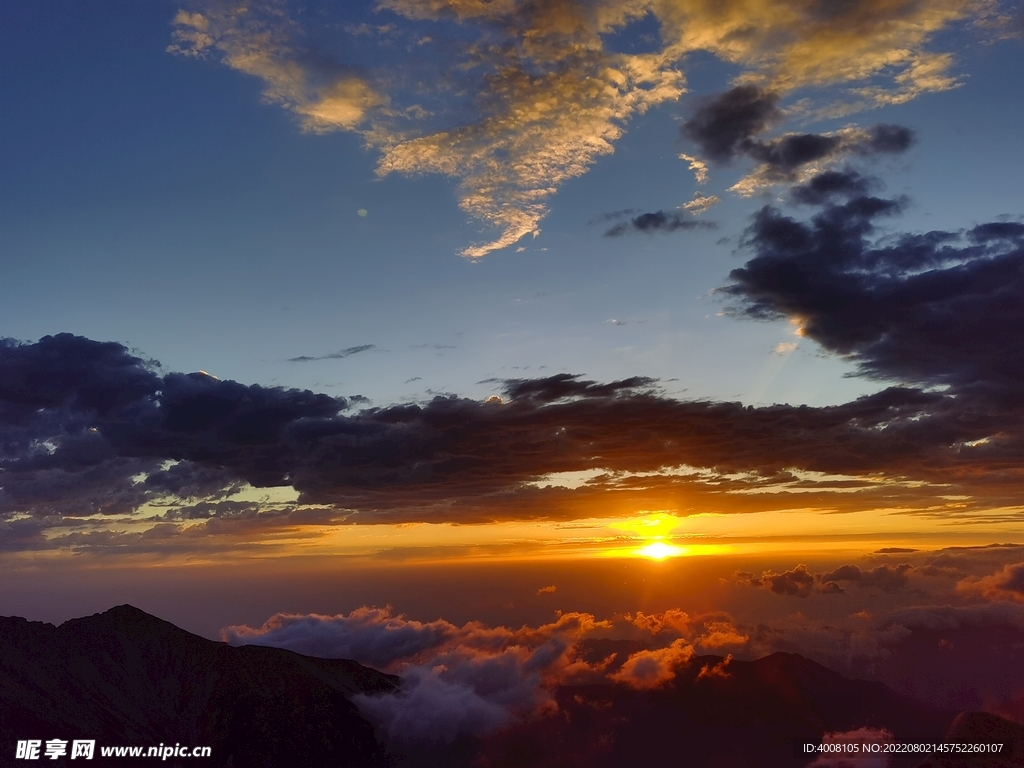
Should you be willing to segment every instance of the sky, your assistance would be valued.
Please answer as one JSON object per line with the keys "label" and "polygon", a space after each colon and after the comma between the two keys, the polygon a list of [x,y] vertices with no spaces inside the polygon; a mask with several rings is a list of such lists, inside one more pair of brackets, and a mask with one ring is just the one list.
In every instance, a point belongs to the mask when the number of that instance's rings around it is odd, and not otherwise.
{"label": "sky", "polygon": [[[599,672],[640,687],[655,685],[694,652],[751,656],[794,648],[852,674],[873,675],[911,693],[1024,711],[1024,682],[970,666],[971,652],[1017,643],[1024,626],[1024,207],[1019,139],[1024,107],[1021,8],[994,0],[727,0],[382,0],[376,2],[9,2],[0,7],[0,523],[1,613],[58,622],[127,601],[205,636],[349,657],[405,674],[428,694],[471,698],[463,728],[492,728],[548,706],[551,682]],[[900,677],[899,660],[959,643],[964,685]],[[596,637],[641,640],[648,654],[614,671],[587,666],[572,649]],[[518,693],[501,700],[472,686],[480,664],[512,665]],[[375,715],[388,724],[428,721],[390,709]]]}

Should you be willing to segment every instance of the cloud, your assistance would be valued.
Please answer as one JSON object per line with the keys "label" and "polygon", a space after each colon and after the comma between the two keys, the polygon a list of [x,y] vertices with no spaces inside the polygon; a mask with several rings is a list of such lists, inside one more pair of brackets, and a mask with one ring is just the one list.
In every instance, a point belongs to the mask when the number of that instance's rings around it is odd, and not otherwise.
{"label": "cloud", "polygon": [[811,572],[806,565],[801,564],[792,569],[779,573],[767,570],[759,578],[748,572],[738,571],[734,574],[738,585],[762,588],[780,595],[806,597],[814,593],[829,594],[845,594],[841,582],[854,583],[861,587],[875,588],[892,593],[906,586],[909,581],[909,575],[914,569],[911,564],[903,563],[896,566],[880,565],[866,571],[855,565],[843,565],[831,571],[817,574]]}
{"label": "cloud", "polygon": [[682,135],[693,142],[712,162],[729,163],[740,157],[752,159],[759,164],[754,171],[735,184],[731,190],[746,196],[773,184],[806,181],[816,173],[816,186],[794,191],[794,198],[804,202],[824,203],[831,194],[841,191],[848,192],[861,186],[855,174],[844,179],[820,173],[824,167],[851,156],[864,157],[905,152],[914,140],[913,132],[903,126],[879,124],[867,129],[852,126],[830,133],[790,133],[771,139],[755,138],[783,119],[783,114],[778,107],[779,94],[750,85],[740,85],[700,105],[693,115],[681,128]]}
{"label": "cloud", "polygon": [[820,173],[807,180],[804,184],[791,188],[790,192],[792,200],[798,204],[820,206],[834,201],[838,198],[849,198],[867,195],[870,187],[870,181],[855,171],[850,170],[840,171],[833,170]]}
{"label": "cloud", "polygon": [[[881,745],[890,744],[895,741],[894,735],[888,730],[865,727],[845,732],[833,732],[825,733],[822,737],[822,743],[829,744],[842,744],[857,745],[858,750],[864,744],[877,744]],[[809,764],[807,768],[886,768],[889,764],[889,758],[886,754],[872,755],[857,754],[852,757],[828,755],[817,758]]]}
{"label": "cloud", "polygon": [[[1019,502],[1019,482],[1013,462],[1024,426],[1014,393],[1020,388],[1012,333],[997,351],[950,325],[951,343],[939,344],[949,309],[919,333],[925,349],[905,344],[904,322],[920,323],[920,315],[858,310],[857,300],[872,304],[916,281],[944,282],[943,269],[895,276],[884,260],[905,241],[874,256],[847,279],[835,265],[858,251],[816,247],[813,232],[864,218],[833,205],[808,226],[761,212],[754,226],[758,253],[731,292],[756,316],[784,306],[806,324],[805,334],[885,375],[953,385],[944,393],[895,386],[845,404],[820,408],[674,400],[659,393],[654,381],[640,376],[604,384],[568,374],[495,382],[501,394],[481,401],[453,396],[376,408],[312,392],[222,381],[205,374],[163,373],[122,346],[62,334],[30,344],[7,341],[0,345],[0,465],[4,472],[0,518],[90,519],[137,515],[158,500],[164,511],[226,500],[243,487],[296,489],[292,507],[333,510],[331,519],[351,522],[484,521],[512,518],[570,518],[610,492],[626,495],[640,508],[736,512],[810,505],[837,509],[891,506],[931,499],[926,514],[962,516]],[[943,300],[977,308],[977,325],[999,333],[1003,305],[1011,318],[1021,305],[998,298],[1017,289],[1014,278],[966,283],[950,276]],[[956,274],[1018,257],[1003,241],[1017,236],[1014,224],[977,227]],[[539,481],[563,472],[587,472],[587,480],[570,488]],[[787,283],[786,259],[808,259],[808,267],[797,273],[812,284]],[[806,234],[774,240],[765,227],[778,224]],[[222,505],[208,508],[214,520],[242,522]],[[862,209],[879,210],[885,202],[852,201]],[[970,497],[952,507],[943,499],[952,493]],[[761,261],[781,258],[783,267],[767,269]],[[776,241],[798,252],[766,250]],[[857,341],[866,333],[878,334],[878,343]],[[205,529],[210,534],[229,529],[219,522]],[[914,258],[929,258],[927,248],[916,248]],[[102,540],[78,537],[76,547]],[[873,290],[874,280],[897,285]],[[944,244],[942,259],[958,253]]]}
{"label": "cloud", "polygon": [[709,229],[715,228],[714,223],[692,220],[674,212],[657,211],[652,213],[645,213],[635,217],[628,222],[619,223],[605,232],[605,237],[616,237],[633,232],[651,233],[658,232],[672,232],[680,230]]}
{"label": "cloud", "polygon": [[549,624],[513,628],[469,622],[459,627],[442,619],[424,623],[378,608],[365,608],[336,616],[275,616],[259,628],[229,627],[222,636],[235,644],[256,642],[308,653],[383,661],[382,667],[403,677],[402,689],[394,696],[356,698],[359,706],[396,740],[450,741],[462,734],[483,734],[556,711],[558,686],[612,682],[642,691],[671,684],[679,670],[690,665],[696,655],[713,654],[726,658],[690,670],[711,685],[731,674],[731,659],[759,658],[778,651],[802,654],[853,677],[882,681],[899,691],[948,708],[994,706],[1020,696],[1024,680],[1013,660],[1018,658],[1024,633],[1024,603],[1003,601],[966,605],[925,605],[905,607],[876,615],[867,611],[818,619],[798,613],[747,626],[725,613],[694,614],[675,609],[649,614],[623,614],[602,621],[587,613],[563,614]]}
{"label": "cloud", "polygon": [[538,595],[545,594],[554,593],[557,591],[557,587],[554,585],[549,585],[538,589],[537,593]]}
{"label": "cloud", "polygon": [[885,565],[881,565],[866,571],[855,565],[845,565],[833,571],[818,575],[819,582],[853,582],[863,587],[877,588],[887,592],[894,592],[906,586],[909,581],[909,574],[914,567],[906,562],[893,567]]}
{"label": "cloud", "polygon": [[728,669],[728,665],[732,662],[733,658],[732,654],[728,654],[721,662],[713,665],[703,664],[695,679],[728,679],[732,676]]}
{"label": "cloud", "polygon": [[[584,174],[600,156],[611,154],[629,119],[659,104],[676,99],[683,91],[683,76],[656,53],[630,56],[602,51],[598,30],[581,13],[580,24],[565,32],[545,29],[547,6],[526,4],[502,17],[500,25],[490,28],[501,33],[499,44],[471,50],[455,67],[486,73],[475,86],[481,95],[479,113],[469,122],[406,140],[385,139],[378,168],[379,175],[437,173],[459,179],[459,207],[499,232],[496,239],[464,248],[461,255],[477,259],[540,232],[539,225],[547,212],[547,201],[564,182]],[[396,3],[391,7],[404,12],[408,6]]]}
{"label": "cloud", "polygon": [[[1016,395],[1024,382],[1021,341],[1011,330],[1023,320],[1020,300],[1024,291],[1020,272],[1024,259],[1024,224],[1005,222],[983,224],[966,231],[900,235],[872,242],[877,220],[900,212],[903,201],[859,196],[840,204],[828,204],[808,222],[795,221],[769,206],[759,211],[745,239],[756,256],[730,275],[733,282],[722,291],[740,300],[739,312],[755,318],[788,317],[799,324],[799,333],[854,362],[864,377],[899,380],[925,386],[949,386],[958,394],[963,414],[981,414],[966,403],[983,392],[999,397],[1003,414],[1016,410]],[[996,447],[984,442],[961,449],[980,448],[983,453]],[[992,436],[1014,427],[991,425]]]}
{"label": "cloud", "polygon": [[374,608],[362,607],[347,615],[336,616],[275,614],[260,627],[230,626],[221,631],[221,639],[234,645],[262,645],[284,648],[305,655],[327,658],[351,659],[378,669],[387,669],[397,661],[414,657],[445,644],[458,634],[458,628],[441,620],[423,623],[392,615],[390,608]]}
{"label": "cloud", "polygon": [[686,161],[690,170],[694,172],[696,184],[702,184],[706,182],[708,177],[708,168],[705,162],[681,152],[679,159]]}
{"label": "cloud", "polygon": [[762,189],[778,183],[805,182],[822,175],[822,168],[852,156],[869,157],[885,154],[897,154],[906,151],[913,143],[913,133],[907,128],[896,125],[879,124],[867,129],[850,126],[839,131],[823,134],[788,134],[766,141],[750,141],[742,148],[745,154],[761,164],[729,189],[742,195],[749,196]]}
{"label": "cloud", "polygon": [[815,579],[806,566],[801,564],[791,570],[780,573],[776,573],[766,570],[760,578],[754,578],[747,574],[742,574],[741,578],[750,585],[762,587],[780,595],[787,595],[801,597],[806,597],[814,591]]}
{"label": "cloud", "polygon": [[[744,136],[752,136],[775,121],[780,96],[801,87],[848,86],[839,109],[849,110],[905,101],[925,92],[956,87],[951,55],[928,48],[933,37],[974,12],[972,0],[902,0],[881,5],[860,0],[828,7],[789,0],[704,4],[670,0],[560,0],[548,3],[387,0],[378,9],[389,16],[384,34],[353,39],[351,25],[313,27],[321,16],[272,0],[246,4],[208,0],[177,12],[169,51],[188,58],[210,58],[262,81],[264,99],[294,113],[307,132],[356,131],[379,156],[379,175],[438,173],[457,180],[459,207],[495,232],[492,238],[464,248],[461,254],[474,259],[538,233],[552,196],[564,182],[582,175],[600,158],[611,153],[633,117],[676,100],[685,92],[684,65],[690,52],[705,51],[740,69],[737,88],[688,128],[697,141],[715,157],[725,157]],[[605,37],[650,14],[660,23],[660,44],[654,51],[633,55],[609,50]],[[364,46],[387,45],[386,64],[357,65],[382,59]],[[700,160],[684,156],[701,182],[706,172]],[[331,44],[331,28],[346,36],[344,47]],[[338,49],[349,51],[356,63],[338,60]]]}
{"label": "cloud", "polygon": [[914,137],[910,130],[901,126],[880,124],[866,130],[851,128],[832,134],[789,134],[765,142],[750,142],[744,149],[744,153],[764,164],[764,176],[781,180],[792,179],[795,172],[805,165],[849,154],[869,155],[883,153],[898,153],[908,150]]}
{"label": "cloud", "polygon": [[985,599],[993,601],[1002,600],[1009,600],[1024,602],[1024,563],[1006,564],[1001,570],[991,575],[981,578],[967,578],[957,584],[957,590],[968,593],[980,593]]}
{"label": "cloud", "polygon": [[886,623],[892,625],[899,625],[907,628],[934,631],[956,631],[970,629],[979,629],[986,630],[996,627],[1002,626],[1024,631],[1024,606],[1008,602],[991,602],[993,603],[962,606],[945,605],[937,606],[916,606],[898,609],[889,614]]}
{"label": "cloud", "polygon": [[699,215],[705,212],[722,201],[715,195],[707,196],[697,192],[691,200],[683,204],[681,208],[689,212],[694,215]]}
{"label": "cloud", "polygon": [[299,117],[304,130],[321,133],[337,130],[355,130],[368,119],[371,112],[382,107],[385,101],[366,80],[351,70],[296,46],[299,29],[287,16],[283,3],[268,2],[245,5],[219,1],[203,4],[203,12],[178,11],[174,19],[173,43],[166,49],[171,53],[194,58],[217,57],[230,68],[260,79],[264,84],[263,96],[266,101],[287,108]]}
{"label": "cloud", "polygon": [[285,648],[301,653],[332,658],[349,658],[402,675],[400,691],[384,696],[357,696],[352,700],[392,738],[401,741],[439,741],[449,743],[462,734],[483,735],[520,720],[531,718],[557,708],[551,692],[558,684],[575,680],[581,675],[600,676],[604,667],[577,659],[575,645],[589,635],[609,629],[611,623],[596,621],[591,614],[562,614],[552,623],[515,630],[472,622],[459,627],[441,619],[425,623],[394,614],[388,609],[362,607],[346,615],[275,615],[259,628],[236,626],[223,629],[222,638],[235,645],[256,644]]}
{"label": "cloud", "polygon": [[640,651],[631,655],[618,671],[609,676],[612,681],[622,683],[636,689],[647,689],[659,687],[674,678],[678,668],[688,663],[695,656],[692,646],[682,639],[677,639],[666,647],[650,650]]}
{"label": "cloud", "polygon": [[690,119],[683,124],[680,130],[683,136],[691,140],[710,160],[721,163],[729,162],[744,152],[744,148],[754,136],[761,133],[782,119],[782,113],[778,106],[779,94],[751,85],[739,85],[702,104]]}
{"label": "cloud", "polygon": [[451,682],[427,670],[415,670],[406,674],[398,694],[378,696],[359,694],[353,697],[353,702],[373,721],[382,727],[392,741],[414,742],[418,741],[451,743],[458,735],[467,734],[481,736],[498,730],[512,723],[514,719],[508,709],[478,693],[470,686],[457,682]]}
{"label": "cloud", "polygon": [[308,362],[332,359],[343,359],[359,353],[376,349],[376,345],[372,344],[364,344],[362,345],[354,346],[321,356],[300,356],[288,359],[288,362]]}

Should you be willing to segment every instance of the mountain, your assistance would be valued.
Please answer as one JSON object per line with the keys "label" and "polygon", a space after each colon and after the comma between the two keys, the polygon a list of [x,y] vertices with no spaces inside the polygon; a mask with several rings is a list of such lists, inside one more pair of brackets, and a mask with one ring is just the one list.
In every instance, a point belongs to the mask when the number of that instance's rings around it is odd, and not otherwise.
{"label": "mountain", "polygon": [[[99,614],[55,626],[7,616],[0,621],[0,765],[31,765],[15,758],[15,741],[30,739],[95,739],[98,745],[167,745],[211,746],[213,759],[197,761],[205,765],[270,768],[274,766],[382,766],[385,760],[372,728],[350,701],[352,694],[394,691],[399,679],[349,661],[309,658],[286,650],[253,646],[233,647],[196,636],[126,604]],[[79,765],[67,759],[45,760],[46,765]],[[98,752],[91,765],[103,764]],[[110,759],[109,763],[124,765],[126,760]],[[195,758],[179,764],[197,764]],[[176,765],[172,758],[161,764]]]}
{"label": "mountain", "polygon": [[960,713],[952,723],[945,737],[947,743],[959,744],[966,743],[981,744],[1001,743],[1005,746],[998,754],[983,756],[938,756],[922,762],[918,768],[1024,768],[1024,726],[993,714],[982,712]]}
{"label": "mountain", "polygon": [[[852,680],[797,654],[777,653],[755,661],[728,661],[718,656],[696,657],[662,688],[640,692],[621,685],[566,686],[557,690],[558,713],[482,740],[464,765],[478,768],[620,768],[637,765],[653,768],[685,766],[713,766],[717,768],[797,768],[811,761],[794,757],[794,742],[819,741],[824,732],[845,732],[862,728],[887,728],[898,740],[923,739],[940,741],[955,713],[940,711],[892,691],[880,683]],[[409,756],[406,765],[428,765]],[[458,752],[464,755],[470,751],[462,744]]]}

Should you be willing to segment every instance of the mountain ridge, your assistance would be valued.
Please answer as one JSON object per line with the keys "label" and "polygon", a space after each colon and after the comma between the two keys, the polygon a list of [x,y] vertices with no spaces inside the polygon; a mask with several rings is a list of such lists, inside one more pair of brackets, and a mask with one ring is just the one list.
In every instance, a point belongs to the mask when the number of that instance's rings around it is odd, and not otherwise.
{"label": "mountain ridge", "polygon": [[396,690],[399,680],[351,661],[318,659],[279,649],[252,646],[234,647],[195,635],[129,605],[120,605],[108,611],[54,625],[0,616],[0,736],[5,744],[0,764],[8,764],[17,739],[95,739],[97,743],[113,745],[175,743],[212,747],[216,763],[236,766],[288,765],[306,759],[311,766],[328,759],[335,765],[378,766],[384,759],[372,726],[349,700],[356,693],[381,693]]}

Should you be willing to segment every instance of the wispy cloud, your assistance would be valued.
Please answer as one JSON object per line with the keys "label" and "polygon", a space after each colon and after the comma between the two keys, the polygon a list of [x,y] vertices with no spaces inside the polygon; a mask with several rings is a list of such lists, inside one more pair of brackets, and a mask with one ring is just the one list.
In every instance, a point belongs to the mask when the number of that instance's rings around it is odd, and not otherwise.
{"label": "wispy cloud", "polygon": [[331,353],[319,356],[306,356],[306,355],[289,358],[287,362],[307,362],[336,359],[343,359],[356,354],[376,349],[376,345],[372,344],[365,344],[347,348]]}
{"label": "wispy cloud", "polygon": [[320,133],[336,130],[354,130],[363,124],[373,109],[381,107],[385,100],[367,81],[348,69],[321,57],[313,57],[300,47],[301,29],[287,14],[287,5],[270,0],[252,5],[224,1],[201,4],[202,11],[180,10],[174,18],[173,42],[167,49],[170,53],[197,58],[218,57],[230,68],[261,79],[265,85],[263,96],[268,103],[280,105],[298,115],[305,130]]}
{"label": "wispy cloud", "polygon": [[717,226],[713,222],[697,221],[673,211],[658,211],[651,213],[645,213],[635,217],[626,222],[622,222],[610,228],[604,233],[604,237],[618,237],[633,232],[645,233],[649,234],[657,232],[668,233],[682,230],[713,229]]}
{"label": "wispy cloud", "polygon": [[720,197],[713,195],[704,195],[698,192],[692,199],[685,203],[680,207],[693,215],[700,215],[721,202]]}
{"label": "wispy cloud", "polygon": [[[406,31],[411,41],[404,55],[421,57],[438,75],[430,82],[405,78],[399,73],[421,70],[400,59],[369,72],[341,64],[314,47],[306,26],[313,17],[284,2],[231,3],[226,0],[208,0],[176,14],[171,52],[187,56],[217,58],[231,68],[262,79],[265,99],[295,113],[307,131],[357,130],[380,154],[379,175],[439,173],[458,179],[459,207],[497,232],[494,238],[463,248],[462,255],[476,259],[538,233],[552,196],[565,181],[583,175],[600,157],[611,153],[631,118],[656,106],[677,100],[685,90],[683,66],[687,53],[705,50],[741,68],[740,84],[782,95],[798,88],[846,85],[846,109],[910,100],[921,93],[955,87],[951,54],[926,48],[935,34],[975,11],[975,0],[904,0],[882,4],[860,0],[828,7],[791,0],[737,0],[712,5],[670,0],[561,0],[549,3],[461,0],[386,0],[378,6],[394,18],[377,27],[376,38],[387,42]],[[661,45],[654,52],[632,55],[607,50],[603,37],[651,13],[659,21]],[[701,183],[708,172],[701,159],[682,154]]]}

